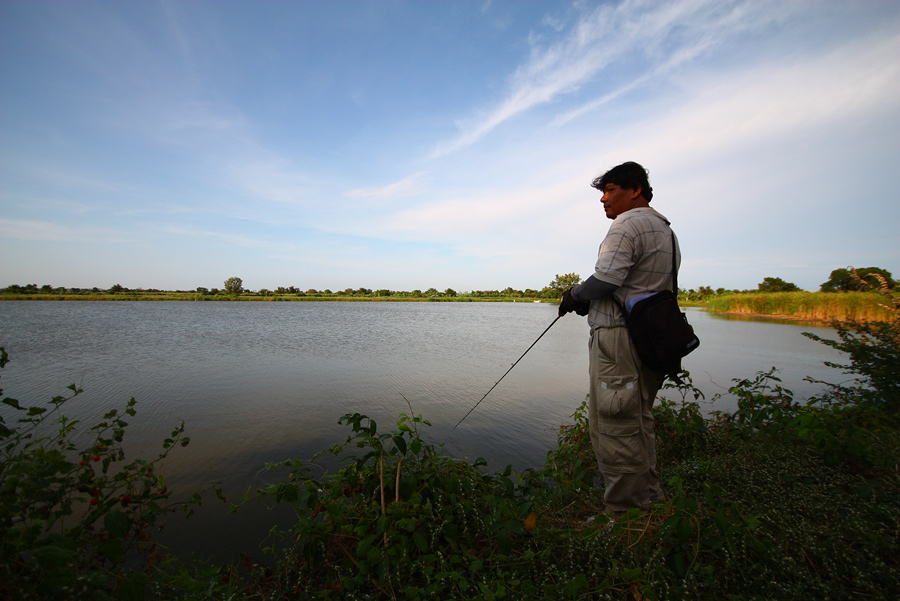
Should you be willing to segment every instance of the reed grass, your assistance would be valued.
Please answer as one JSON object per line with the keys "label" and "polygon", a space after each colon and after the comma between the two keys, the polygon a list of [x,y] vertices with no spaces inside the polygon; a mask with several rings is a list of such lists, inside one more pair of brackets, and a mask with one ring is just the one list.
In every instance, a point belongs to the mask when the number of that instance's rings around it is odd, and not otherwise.
{"label": "reed grass", "polygon": [[727,295],[710,299],[705,305],[708,311],[720,313],[769,316],[780,318],[822,321],[856,321],[861,322],[892,321],[893,317],[891,310],[884,305],[884,299],[874,292],[841,292],[837,293],[815,292],[750,293]]}

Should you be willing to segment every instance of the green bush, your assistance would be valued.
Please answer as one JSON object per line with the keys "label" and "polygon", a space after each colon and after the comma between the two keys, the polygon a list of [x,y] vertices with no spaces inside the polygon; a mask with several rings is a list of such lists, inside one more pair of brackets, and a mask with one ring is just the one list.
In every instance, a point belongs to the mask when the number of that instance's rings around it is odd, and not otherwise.
{"label": "green bush", "polygon": [[257,492],[259,496],[289,503],[297,519],[288,531],[272,530],[287,544],[271,547],[278,560],[282,582],[298,582],[303,590],[343,592],[355,595],[376,592],[389,597],[414,598],[463,598],[477,595],[478,587],[472,584],[472,575],[499,558],[509,558],[515,539],[526,536],[532,503],[525,495],[517,495],[512,470],[490,475],[479,470],[485,461],[463,462],[445,456],[426,443],[418,429],[431,425],[420,416],[401,415],[392,432],[380,433],[374,420],[357,413],[340,418],[352,431],[345,444],[324,452],[341,457],[349,464],[336,473],[313,480],[309,462],[293,460],[268,466],[272,469],[290,468],[289,479]]}
{"label": "green bush", "polygon": [[[83,391],[72,385],[68,396],[55,396],[47,406],[25,406],[15,399],[4,397],[1,402],[15,411],[19,419],[8,425],[0,416],[0,580],[6,590],[3,598],[143,599],[148,577],[139,560],[152,563],[160,552],[148,532],[163,514],[176,508],[169,501],[171,493],[158,473],[156,467],[174,448],[190,444],[181,424],[163,441],[162,450],[154,460],[135,459],[126,463],[123,442],[128,418],[135,415],[135,399],[129,400],[123,412],[114,409],[106,413],[98,424],[88,428],[92,441],[80,447],[72,441],[80,423],[63,415],[62,408]],[[189,514],[200,501],[199,494],[183,507]],[[5,350],[0,347],[0,368],[10,361]]]}
{"label": "green bush", "polygon": [[[386,433],[363,414],[345,415],[340,421],[352,430],[345,443],[326,451],[347,463],[343,469],[314,479],[311,463],[293,460],[269,466],[290,469],[290,477],[255,494],[292,506],[296,518],[288,529],[273,530],[279,542],[271,547],[278,565],[267,579],[255,581],[253,590],[271,598],[424,599],[675,599],[867,598],[890,599],[900,590],[900,549],[895,535],[900,524],[900,483],[893,468],[900,459],[896,419],[877,430],[867,427],[880,418],[845,407],[810,407],[797,403],[771,370],[734,383],[730,393],[738,398],[738,410],[704,419],[696,402],[700,393],[689,383],[676,389],[681,402],[661,401],[657,417],[659,468],[667,498],[646,514],[635,510],[615,521],[603,516],[602,491],[591,486],[596,472],[584,402],[573,416],[573,423],[559,428],[557,447],[549,452],[545,465],[538,470],[487,472],[482,459],[471,463],[452,459],[425,441],[421,431],[429,422],[406,414]],[[849,460],[847,449],[857,443],[866,448],[867,464]]]}
{"label": "green bush", "polygon": [[893,322],[874,322],[870,323],[848,322],[834,324],[839,340],[823,338],[815,334],[805,333],[806,336],[849,355],[849,364],[827,363],[832,367],[842,370],[846,373],[858,376],[856,386],[830,385],[834,392],[827,398],[845,403],[849,401],[883,408],[896,413],[900,408],[900,319]]}

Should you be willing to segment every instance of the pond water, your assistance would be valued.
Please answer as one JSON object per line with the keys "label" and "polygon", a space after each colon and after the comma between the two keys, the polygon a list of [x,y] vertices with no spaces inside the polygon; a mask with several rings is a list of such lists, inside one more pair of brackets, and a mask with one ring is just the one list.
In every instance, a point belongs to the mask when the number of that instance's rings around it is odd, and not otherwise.
{"label": "pond water", "polygon": [[[336,423],[341,414],[357,412],[373,417],[386,431],[401,412],[421,414],[433,424],[424,435],[458,458],[484,457],[494,469],[510,464],[519,469],[539,466],[554,444],[559,425],[566,423],[588,392],[586,319],[571,314],[558,321],[457,429],[452,428],[499,379],[556,317],[556,305],[529,303],[245,302],[174,302],[0,301],[0,342],[12,360],[2,371],[2,393],[25,404],[42,404],[74,382],[85,391],[68,405],[66,414],[89,423],[135,397],[138,411],[124,439],[129,456],[153,457],[172,427],[184,420],[191,445],[172,454],[162,471],[171,487],[190,490],[218,480],[231,500],[271,479],[263,464],[292,457],[305,458],[344,440],[349,431]],[[804,381],[806,376],[836,383],[847,378],[822,362],[840,360],[842,355],[801,335],[805,331],[833,337],[832,329],[811,324],[716,316],[688,308],[689,319],[701,339],[701,346],[683,362],[708,399],[727,390],[734,378],[750,378],[775,366],[784,384],[799,400],[815,394],[821,387]],[[178,548],[227,558],[268,527],[268,515],[249,512],[238,517],[210,514],[194,518],[165,541]],[[733,410],[735,399],[724,397],[706,409]]]}

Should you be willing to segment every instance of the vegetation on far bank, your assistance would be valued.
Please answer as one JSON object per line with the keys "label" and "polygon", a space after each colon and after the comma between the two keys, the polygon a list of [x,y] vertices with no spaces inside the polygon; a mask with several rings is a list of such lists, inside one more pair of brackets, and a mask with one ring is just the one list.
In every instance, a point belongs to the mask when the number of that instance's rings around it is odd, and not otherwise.
{"label": "vegetation on far bank", "polygon": [[822,292],[777,292],[779,293],[736,294],[712,298],[705,302],[695,304],[714,312],[733,314],[758,315],[770,317],[816,321],[829,321],[833,320],[846,321],[884,321],[890,317],[890,308],[885,306],[882,299],[878,294],[870,292],[827,293]]}
{"label": "vegetation on far bank", "polygon": [[[174,503],[157,463],[170,452],[187,444],[182,424],[176,425],[156,459],[125,462],[124,439],[135,401],[91,426],[67,419],[63,409],[77,398],[78,388],[44,406],[3,397],[4,413],[17,419],[0,423],[0,582],[5,583],[0,599],[347,599],[730,599],[896,599],[900,588],[900,296],[884,288],[884,302],[894,310],[889,321],[836,323],[837,340],[818,340],[847,354],[847,364],[834,366],[857,379],[841,386],[822,383],[822,393],[801,402],[782,386],[774,370],[735,382],[728,393],[737,399],[737,411],[704,416],[697,402],[703,395],[689,384],[665,389],[656,411],[659,470],[666,497],[644,514],[636,510],[615,521],[603,515],[602,493],[593,487],[596,473],[583,404],[559,431],[558,443],[540,469],[488,472],[483,461],[456,460],[427,437],[428,420],[410,410],[387,428],[356,412],[339,419],[350,430],[347,440],[321,453],[343,458],[341,470],[319,476],[315,460],[291,459],[267,467],[287,476],[234,504],[237,525],[243,501],[257,500],[291,507],[293,519],[273,526],[265,557],[251,549],[233,564],[214,565],[178,558],[154,542],[153,531],[174,509],[192,510],[211,495],[194,494],[186,505]],[[77,446],[75,432],[86,428],[93,435]],[[0,348],[0,368],[9,360]]]}
{"label": "vegetation on far bank", "polygon": [[[476,291],[469,293],[446,293],[428,294],[416,292],[360,293],[313,291],[279,294],[245,292],[239,295],[231,295],[220,292],[205,292],[128,290],[109,292],[78,292],[0,293],[0,300],[87,301],[199,301],[226,302],[230,301],[249,302],[523,302],[527,303],[558,302],[558,296],[527,296],[516,293],[506,294],[495,291]],[[889,312],[882,306],[878,294],[862,292],[830,293],[815,292],[732,293],[712,296],[699,300],[692,297],[691,291],[682,291],[678,300],[682,307],[696,307],[719,313],[763,316],[814,321],[847,320],[876,321],[885,319]]]}
{"label": "vegetation on far bank", "polygon": [[225,294],[205,294],[193,292],[176,291],[170,292],[133,291],[124,294],[92,293],[76,294],[0,294],[0,300],[85,301],[198,301],[227,302],[231,301],[244,302],[467,302],[554,302],[558,299],[546,299],[538,297],[506,297],[500,296],[459,294],[451,296],[441,294],[433,296],[420,296],[393,294],[388,296],[331,294],[319,293],[284,294],[262,295],[255,293],[246,293],[239,296],[233,296]]}
{"label": "vegetation on far bank", "polygon": [[222,289],[201,287],[188,291],[181,290],[173,291],[150,289],[130,289],[117,284],[107,290],[94,287],[90,289],[55,287],[48,284],[39,287],[35,284],[21,285],[12,285],[0,290],[0,299],[19,300],[123,300],[244,301],[444,301],[490,301],[511,302],[557,300],[567,288],[580,283],[580,277],[575,274],[556,275],[554,280],[540,290],[531,289],[519,290],[508,287],[502,290],[477,290],[460,293],[448,287],[442,291],[436,289],[401,291],[384,289],[352,288],[337,291],[309,289],[303,290],[295,286],[281,287],[271,290],[265,288],[255,291],[245,289],[241,277],[230,277],[225,280]]}
{"label": "vegetation on far bank", "polygon": [[[518,290],[508,287],[502,290],[478,290],[461,293],[449,288],[441,292],[436,289],[404,291],[361,288],[337,291],[309,289],[303,291],[294,286],[252,291],[244,289],[241,277],[226,278],[222,289],[208,289],[201,287],[191,291],[135,290],[116,285],[109,289],[68,289],[46,285],[12,285],[0,291],[0,299],[13,300],[170,301],[246,301],[279,302],[340,301],[392,302],[557,302],[566,289],[581,282],[578,273],[556,274],[550,283],[539,291],[534,289]],[[845,320],[878,321],[888,318],[889,310],[884,308],[877,294],[860,290],[864,283],[870,286],[873,280],[878,286],[882,280],[889,289],[897,285],[889,272],[874,267],[861,270],[835,270],[828,281],[822,284],[822,292],[813,293],[801,291],[795,284],[776,278],[767,277],[754,292],[706,288],[679,291],[679,302],[686,307],[698,307],[721,313],[754,315],[815,321]],[[860,281],[853,279],[855,273]]]}

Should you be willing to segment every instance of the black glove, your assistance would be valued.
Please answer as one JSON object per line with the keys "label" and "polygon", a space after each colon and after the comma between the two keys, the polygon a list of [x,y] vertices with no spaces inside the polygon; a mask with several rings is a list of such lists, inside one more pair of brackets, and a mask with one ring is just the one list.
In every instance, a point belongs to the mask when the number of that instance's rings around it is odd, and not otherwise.
{"label": "black glove", "polygon": [[590,306],[589,302],[579,301],[574,298],[572,294],[572,288],[568,288],[563,294],[560,304],[558,314],[561,317],[570,312],[574,311],[581,316],[585,316],[588,314]]}

